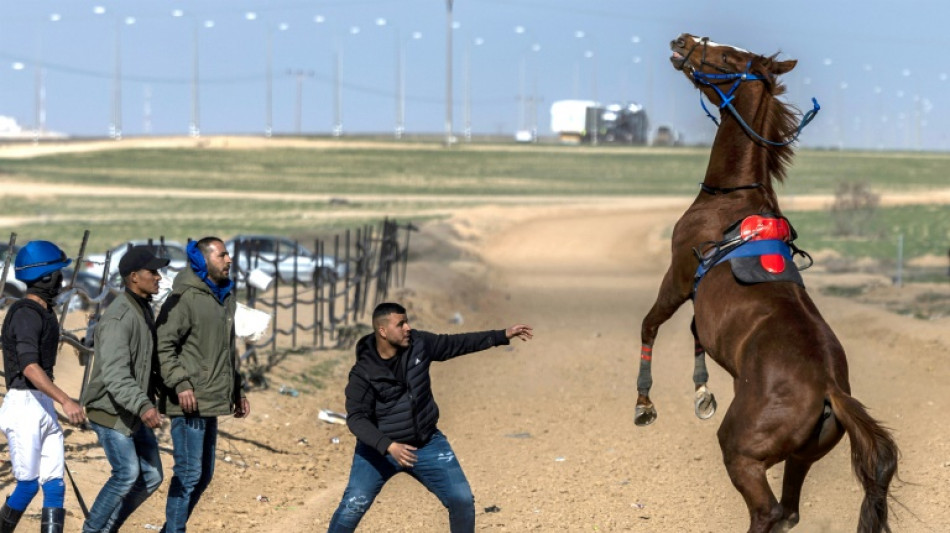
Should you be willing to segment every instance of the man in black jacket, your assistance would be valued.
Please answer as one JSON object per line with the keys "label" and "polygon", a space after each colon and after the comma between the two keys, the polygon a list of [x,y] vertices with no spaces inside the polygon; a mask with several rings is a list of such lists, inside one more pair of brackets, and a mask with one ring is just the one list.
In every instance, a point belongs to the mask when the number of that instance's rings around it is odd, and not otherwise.
{"label": "man in black jacket", "polygon": [[357,440],[349,481],[340,504],[330,522],[329,533],[353,532],[385,483],[398,472],[407,472],[435,494],[449,511],[450,527],[453,533],[474,532],[475,519],[474,498],[467,480],[447,439],[437,428],[439,411],[432,394],[429,372],[431,362],[440,361],[501,345],[508,345],[511,338],[518,337],[525,341],[533,337],[531,327],[520,324],[501,330],[450,335],[439,335],[410,329],[405,307],[395,303],[381,303],[373,312],[374,333],[364,337],[356,344],[357,361],[350,372],[346,395],[347,424]]}

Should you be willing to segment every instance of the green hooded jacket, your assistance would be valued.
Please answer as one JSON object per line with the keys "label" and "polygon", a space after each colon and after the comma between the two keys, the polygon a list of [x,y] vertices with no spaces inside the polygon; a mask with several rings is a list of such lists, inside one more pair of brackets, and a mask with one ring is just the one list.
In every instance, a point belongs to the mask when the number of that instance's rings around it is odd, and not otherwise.
{"label": "green hooded jacket", "polygon": [[234,320],[236,301],[233,290],[220,303],[205,282],[198,277],[191,268],[186,267],[175,278],[172,291],[163,305],[157,321],[157,338],[161,375],[165,388],[159,400],[159,411],[170,416],[184,416],[176,394],[186,390],[194,390],[198,411],[188,415],[206,417],[233,414],[236,405],[244,395],[240,385],[241,379],[237,369],[237,356],[234,331]]}
{"label": "green hooded jacket", "polygon": [[153,337],[141,307],[128,292],[124,292],[111,303],[103,314],[95,329],[95,342],[96,352],[88,383],[79,402],[86,407],[89,420],[127,436],[136,431],[141,423],[141,415],[154,406],[154,392],[149,390],[153,368]]}

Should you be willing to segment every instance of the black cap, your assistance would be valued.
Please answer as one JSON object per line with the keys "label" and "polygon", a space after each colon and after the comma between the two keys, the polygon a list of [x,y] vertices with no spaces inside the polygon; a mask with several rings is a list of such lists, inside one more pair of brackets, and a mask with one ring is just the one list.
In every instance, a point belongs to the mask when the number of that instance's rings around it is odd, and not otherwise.
{"label": "black cap", "polygon": [[144,269],[151,270],[155,270],[166,267],[170,261],[169,259],[159,258],[154,255],[149,246],[145,245],[139,245],[131,247],[123,256],[119,262],[119,272],[122,277],[126,277],[133,272]]}

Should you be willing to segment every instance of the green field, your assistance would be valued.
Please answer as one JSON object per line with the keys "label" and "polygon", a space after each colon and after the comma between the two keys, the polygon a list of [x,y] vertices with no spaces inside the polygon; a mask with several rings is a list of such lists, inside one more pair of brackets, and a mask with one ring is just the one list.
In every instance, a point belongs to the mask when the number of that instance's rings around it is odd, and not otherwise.
{"label": "green field", "polygon": [[[706,168],[708,148],[668,149],[558,146],[466,145],[446,149],[437,144],[377,142],[356,144],[344,141],[310,148],[271,147],[259,149],[177,148],[134,148],[0,160],[0,181],[65,186],[127,189],[123,194],[98,193],[92,196],[65,191],[53,196],[0,196],[5,230],[17,232],[20,240],[46,238],[77,247],[85,228],[91,231],[90,250],[102,250],[127,238],[164,236],[179,240],[215,232],[223,236],[243,232],[278,233],[307,240],[378,221],[380,212],[417,221],[445,214],[447,204],[463,207],[505,198],[664,195],[693,196]],[[950,154],[809,151],[798,153],[785,184],[777,186],[780,195],[832,194],[841,182],[866,182],[874,193],[925,191],[950,188]],[[950,239],[950,215],[946,206],[913,206],[878,210],[863,238],[834,238],[828,212],[795,213],[793,221],[800,234],[799,244],[810,249],[834,248],[847,256],[884,258],[893,256],[898,233],[904,235],[906,258],[945,253]],[[212,199],[162,193],[175,190],[213,191],[244,194],[241,198]],[[150,192],[141,196],[129,195],[128,188]],[[345,200],[330,202],[324,195]],[[358,195],[376,195],[371,201]]]}

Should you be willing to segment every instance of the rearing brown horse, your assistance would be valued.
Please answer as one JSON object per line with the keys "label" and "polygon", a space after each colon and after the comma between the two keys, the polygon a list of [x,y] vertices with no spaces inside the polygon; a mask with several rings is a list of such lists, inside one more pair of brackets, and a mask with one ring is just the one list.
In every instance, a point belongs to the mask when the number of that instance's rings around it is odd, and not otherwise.
{"label": "rearing brown horse", "polygon": [[[830,451],[846,432],[850,438],[853,471],[865,490],[858,532],[888,531],[888,489],[897,468],[899,450],[889,431],[881,427],[851,395],[845,351],[803,287],[790,255],[777,248],[767,252],[778,259],[759,282],[738,281],[727,260],[721,264],[714,261],[721,248],[756,240],[762,231],[779,236],[771,242],[788,242],[790,232],[778,204],[773,182],[782,181],[793,154],[790,144],[800,131],[796,110],[776,98],[785,91],[777,77],[792,70],[798,62],[759,55],[684,33],[671,42],[673,65],[722,111],[702,188],[696,199],[676,224],[672,238],[672,262],[663,279],[656,302],[643,320],[640,376],[638,380],[637,425],[648,425],[657,415],[649,396],[652,348],[659,326],[692,296],[694,304],[693,332],[697,350],[697,416],[710,417],[716,406],[705,386],[704,350],[733,377],[735,397],[724,416],[718,433],[723,459],[732,482],[744,498],[751,517],[750,532],[786,531],[798,523],[801,488],[811,465]],[[785,464],[781,501],[777,501],[769,486],[765,471],[784,460]],[[728,242],[723,234],[738,221],[753,220],[748,232],[744,222],[739,237]],[[794,275],[769,279],[776,272],[782,272],[787,262]]]}

